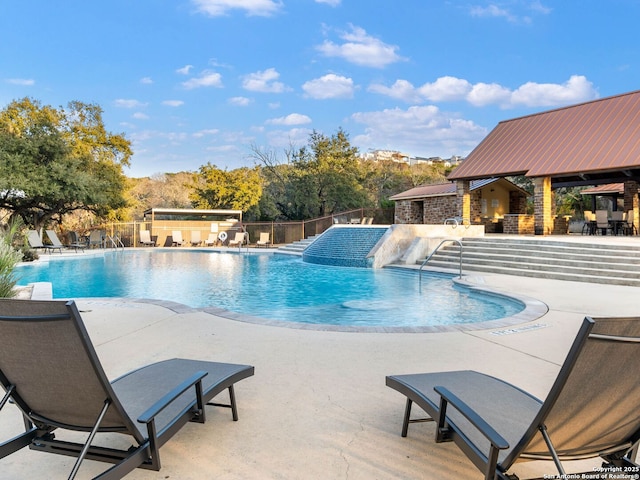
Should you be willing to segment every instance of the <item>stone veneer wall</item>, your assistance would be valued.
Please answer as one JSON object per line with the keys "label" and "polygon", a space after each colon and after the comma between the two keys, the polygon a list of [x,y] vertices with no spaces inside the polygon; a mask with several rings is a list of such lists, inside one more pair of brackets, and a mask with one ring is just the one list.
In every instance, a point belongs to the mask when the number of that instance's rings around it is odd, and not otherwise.
{"label": "stone veneer wall", "polygon": [[534,215],[505,214],[503,220],[503,230],[505,234],[509,234],[530,235],[534,234],[535,219]]}
{"label": "stone veneer wall", "polygon": [[443,224],[446,219],[458,216],[455,196],[449,195],[448,196],[430,197],[424,199],[424,208],[423,221],[419,223],[428,224]]}
{"label": "stone veneer wall", "polygon": [[421,200],[420,202],[412,200],[401,200],[395,202],[394,224],[423,224],[423,206]]}

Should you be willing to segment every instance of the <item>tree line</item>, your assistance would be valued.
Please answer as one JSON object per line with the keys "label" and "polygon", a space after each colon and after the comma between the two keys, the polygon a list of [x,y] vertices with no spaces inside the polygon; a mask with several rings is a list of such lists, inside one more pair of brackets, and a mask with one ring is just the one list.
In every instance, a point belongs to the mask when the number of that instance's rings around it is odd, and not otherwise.
{"label": "tree line", "polygon": [[129,178],[124,174],[133,154],[131,143],[124,134],[111,133],[104,126],[101,106],[74,101],[63,107],[54,108],[31,98],[11,101],[0,113],[0,210],[5,213],[4,223],[15,217],[35,229],[52,224],[66,225],[68,229],[80,229],[88,224],[98,224],[103,221],[129,221],[141,218],[142,212],[151,208],[239,209],[245,211],[244,218],[250,221],[306,220],[352,209],[390,207],[389,196],[417,185],[443,181],[448,171],[441,165],[410,165],[391,162],[362,161],[357,148],[350,144],[348,134],[340,128],[330,136],[314,131],[309,136],[307,145],[289,147],[278,151],[251,144],[247,156],[254,166],[228,170],[209,163],[192,172],[163,173],[146,178]]}

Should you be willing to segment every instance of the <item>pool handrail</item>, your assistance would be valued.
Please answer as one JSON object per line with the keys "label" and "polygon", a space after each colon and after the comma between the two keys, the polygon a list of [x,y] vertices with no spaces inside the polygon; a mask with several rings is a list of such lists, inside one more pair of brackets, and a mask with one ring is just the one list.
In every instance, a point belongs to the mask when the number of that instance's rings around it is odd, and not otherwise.
{"label": "pool handrail", "polygon": [[454,242],[458,244],[459,248],[459,278],[462,279],[462,261],[463,247],[462,242],[458,239],[452,238],[448,238],[442,240],[435,248],[425,259],[422,263],[419,269],[419,280],[421,284],[421,278],[422,278],[421,274],[424,266],[433,256],[444,243],[450,242]]}

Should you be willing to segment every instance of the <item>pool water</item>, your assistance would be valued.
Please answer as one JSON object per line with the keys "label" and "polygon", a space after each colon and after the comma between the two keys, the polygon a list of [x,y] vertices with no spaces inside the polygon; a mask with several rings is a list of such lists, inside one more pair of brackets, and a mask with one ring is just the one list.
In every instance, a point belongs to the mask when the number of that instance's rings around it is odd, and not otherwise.
{"label": "pool water", "polygon": [[346,326],[411,327],[475,323],[514,315],[524,308],[521,302],[497,295],[487,295],[453,285],[451,276],[423,273],[421,283],[416,272],[404,270],[339,267],[305,263],[297,256],[165,250],[110,251],[103,256],[57,259],[52,254],[51,261],[17,267],[19,285],[35,282],[52,282],[53,298],[118,297],[169,300],[195,308],[218,307],[231,311],[272,320]]}

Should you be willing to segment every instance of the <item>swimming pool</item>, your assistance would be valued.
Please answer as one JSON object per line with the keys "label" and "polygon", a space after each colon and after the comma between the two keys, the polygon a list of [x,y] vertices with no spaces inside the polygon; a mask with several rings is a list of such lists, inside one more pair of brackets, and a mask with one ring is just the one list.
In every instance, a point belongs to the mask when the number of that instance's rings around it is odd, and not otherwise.
{"label": "swimming pool", "polygon": [[54,298],[118,297],[169,300],[196,308],[217,307],[233,312],[279,321],[330,325],[380,327],[416,327],[474,323],[516,315],[525,307],[522,302],[499,295],[489,295],[453,285],[451,276],[424,273],[420,283],[416,272],[397,269],[381,269],[336,267],[306,263],[296,256],[273,254],[243,254],[208,251],[168,249],[133,250],[106,252],[104,255],[57,259],[52,254],[50,261],[24,265],[16,268],[20,286],[35,282],[52,282]]}

